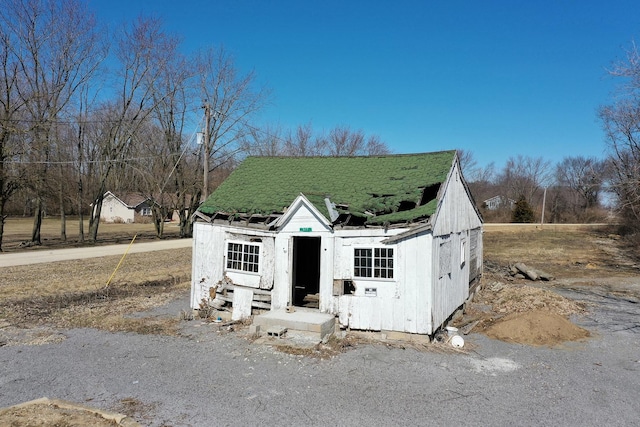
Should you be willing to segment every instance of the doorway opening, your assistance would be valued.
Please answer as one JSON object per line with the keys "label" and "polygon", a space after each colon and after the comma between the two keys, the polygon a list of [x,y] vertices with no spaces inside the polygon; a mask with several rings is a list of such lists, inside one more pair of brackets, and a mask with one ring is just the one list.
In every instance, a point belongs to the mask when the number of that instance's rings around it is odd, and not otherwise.
{"label": "doorway opening", "polygon": [[319,308],[320,257],[321,237],[293,237],[293,263],[292,286],[292,303],[294,306],[311,308]]}

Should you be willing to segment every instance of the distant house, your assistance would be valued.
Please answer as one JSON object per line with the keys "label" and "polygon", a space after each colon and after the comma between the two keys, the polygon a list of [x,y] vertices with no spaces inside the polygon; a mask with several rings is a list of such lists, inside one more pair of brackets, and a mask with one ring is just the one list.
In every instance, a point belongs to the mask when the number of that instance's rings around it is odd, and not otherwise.
{"label": "distant house", "polygon": [[482,222],[461,172],[456,151],[432,153],[359,157],[248,157],[195,212],[191,298],[191,306],[196,309],[203,300],[215,301],[221,287],[233,291],[233,297],[225,296],[232,303],[233,317],[240,318],[251,315],[253,307],[283,310],[291,306],[335,315],[343,327],[365,330],[386,330],[432,335],[467,300],[480,278],[482,269]]}
{"label": "distant house", "polygon": [[152,215],[151,202],[148,198],[136,193],[128,193],[117,195],[108,190],[104,195],[100,217],[100,220],[107,223],[130,223],[139,222],[144,218],[150,219]]}
{"label": "distant house", "polygon": [[515,204],[515,200],[511,199],[504,196],[495,196],[491,198],[483,201],[483,205],[486,209],[491,210],[496,210],[502,208],[514,209]]}

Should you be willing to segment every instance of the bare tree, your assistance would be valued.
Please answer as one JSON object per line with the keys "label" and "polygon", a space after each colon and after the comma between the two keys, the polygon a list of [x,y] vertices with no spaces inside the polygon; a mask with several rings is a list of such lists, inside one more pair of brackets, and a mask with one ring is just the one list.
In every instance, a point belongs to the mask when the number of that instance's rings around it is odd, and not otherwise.
{"label": "bare tree", "polygon": [[599,198],[603,183],[606,178],[606,166],[604,162],[592,157],[577,156],[575,157],[565,157],[556,167],[556,181],[559,186],[568,188],[571,192],[570,207],[574,214],[578,217],[589,209],[599,206]]}
{"label": "bare tree", "polygon": [[191,236],[190,217],[197,207],[200,199],[200,189],[198,176],[187,163],[196,159],[190,147],[191,140],[184,134],[185,126],[188,122],[188,114],[192,109],[195,97],[194,88],[191,83],[196,74],[189,65],[189,60],[177,51],[170,54],[170,58],[162,68],[159,78],[151,82],[155,106],[152,115],[153,123],[145,128],[145,132],[140,135],[141,161],[137,162],[137,169],[143,174],[139,182],[144,195],[153,202],[151,206],[157,236],[162,238],[165,219],[174,211],[178,213],[180,224],[180,236]]}
{"label": "bare tree", "polygon": [[249,127],[246,132],[240,143],[240,150],[245,154],[251,156],[279,156],[286,155],[287,151],[287,143],[282,135],[283,133],[281,127],[271,126],[267,126],[263,128]]}
{"label": "bare tree", "polygon": [[24,107],[29,128],[29,159],[31,163],[31,185],[35,195],[35,216],[31,242],[40,245],[40,230],[44,207],[43,203],[48,192],[47,181],[52,152],[52,147],[58,136],[57,123],[70,103],[78,88],[92,76],[102,58],[99,50],[95,49],[98,36],[93,15],[88,12],[84,3],[77,0],[13,0],[5,2],[5,6],[0,14],[0,21],[11,44],[9,55],[16,65],[20,76],[16,86],[18,95]]}
{"label": "bare tree", "polygon": [[305,156],[316,156],[323,155],[326,150],[326,139],[314,135],[312,124],[310,122],[306,124],[297,126],[295,130],[288,132],[285,144],[285,155],[294,156],[300,157]]}
{"label": "bare tree", "polygon": [[372,136],[367,138],[362,130],[353,131],[347,126],[338,126],[330,130],[326,138],[326,146],[327,154],[331,156],[345,156],[368,155],[382,155],[390,153],[388,147],[382,142],[378,136]]}
{"label": "bare tree", "polygon": [[104,104],[99,112],[102,124],[95,135],[97,145],[94,159],[100,161],[99,182],[95,189],[93,208],[89,219],[90,240],[96,242],[103,200],[108,180],[116,169],[122,170],[138,131],[149,119],[158,100],[164,98],[164,94],[154,93],[155,87],[153,83],[159,79],[165,66],[178,43],[177,39],[163,31],[162,24],[158,19],[140,17],[129,27],[124,29],[118,37],[116,54],[119,64],[118,80],[114,83],[116,96],[113,100]]}
{"label": "bare tree", "polygon": [[[226,162],[240,152],[244,138],[249,132],[251,128],[248,124],[248,119],[268,102],[269,92],[266,88],[256,87],[255,73],[241,74],[236,68],[232,57],[221,47],[216,49],[212,48],[200,54],[196,62],[200,77],[200,89],[205,109],[207,128],[205,132],[206,137],[203,146],[205,166],[207,174]],[[204,186],[208,190],[208,177]],[[203,194],[205,198],[209,195]]]}
{"label": "bare tree", "polygon": [[24,131],[19,120],[24,104],[18,95],[19,73],[17,64],[13,58],[14,47],[13,42],[14,37],[8,31],[10,27],[3,24],[6,19],[6,12],[0,11],[0,145],[0,251],[2,251],[2,241],[6,217],[5,206],[15,192],[20,187],[22,180],[17,164],[11,162],[19,153],[18,136]]}
{"label": "bare tree", "polygon": [[617,204],[625,224],[635,231],[640,230],[640,52],[633,42],[631,46],[626,52],[626,58],[614,64],[609,73],[620,80],[619,92],[615,102],[600,109],[599,116],[602,122],[609,149],[609,159],[612,173],[611,188],[617,198]]}
{"label": "bare tree", "polygon": [[460,149],[456,149],[460,165],[463,174],[468,181],[472,181],[476,174],[479,168],[473,152],[468,150]]}
{"label": "bare tree", "polygon": [[534,196],[541,187],[545,187],[549,185],[551,181],[550,168],[550,162],[539,157],[535,158],[519,155],[516,157],[510,157],[507,161],[501,173],[498,177],[498,183],[506,189],[508,197],[518,201],[522,196],[529,205],[535,206],[534,200]]}
{"label": "bare tree", "polygon": [[354,131],[345,126],[339,126],[333,129],[326,135],[322,134],[316,135],[311,124],[307,123],[287,132],[283,138],[283,131],[279,128],[252,129],[242,145],[244,153],[251,155],[268,156],[291,156],[295,157],[314,156],[337,156],[382,155],[390,153],[389,147],[376,135],[367,137],[362,130]]}

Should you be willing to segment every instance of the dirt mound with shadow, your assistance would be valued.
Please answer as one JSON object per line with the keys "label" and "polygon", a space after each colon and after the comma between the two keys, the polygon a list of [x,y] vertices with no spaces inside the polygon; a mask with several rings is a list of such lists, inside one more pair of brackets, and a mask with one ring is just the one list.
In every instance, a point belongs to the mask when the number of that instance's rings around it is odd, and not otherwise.
{"label": "dirt mound with shadow", "polygon": [[543,346],[554,346],[569,341],[576,341],[587,338],[591,335],[588,331],[574,324],[562,315],[545,310],[534,310],[518,313],[513,313],[502,318],[486,329],[485,334],[492,338],[508,342],[530,345]]}

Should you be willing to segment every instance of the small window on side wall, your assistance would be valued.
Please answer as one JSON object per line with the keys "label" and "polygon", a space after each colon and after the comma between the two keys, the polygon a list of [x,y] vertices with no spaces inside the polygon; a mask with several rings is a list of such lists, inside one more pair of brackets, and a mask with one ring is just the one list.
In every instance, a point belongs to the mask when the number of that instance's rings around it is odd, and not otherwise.
{"label": "small window on side wall", "polygon": [[354,248],[354,277],[392,279],[394,276],[394,248]]}
{"label": "small window on side wall", "polygon": [[248,243],[234,242],[228,242],[227,247],[227,257],[226,266],[227,270],[232,270],[255,273],[259,273],[260,255],[260,245]]}

